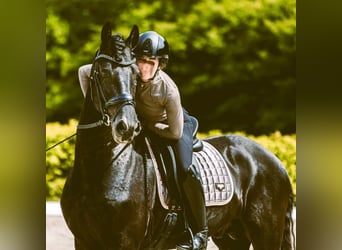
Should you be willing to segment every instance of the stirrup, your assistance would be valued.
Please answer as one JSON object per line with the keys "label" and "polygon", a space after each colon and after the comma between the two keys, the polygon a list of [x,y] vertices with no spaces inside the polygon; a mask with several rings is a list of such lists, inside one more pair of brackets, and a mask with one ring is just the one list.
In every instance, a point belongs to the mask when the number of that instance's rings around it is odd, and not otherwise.
{"label": "stirrup", "polygon": [[188,242],[181,244],[177,245],[176,248],[178,250],[206,250],[207,246],[208,238],[208,230],[206,229],[199,232],[194,235],[193,240],[189,240]]}

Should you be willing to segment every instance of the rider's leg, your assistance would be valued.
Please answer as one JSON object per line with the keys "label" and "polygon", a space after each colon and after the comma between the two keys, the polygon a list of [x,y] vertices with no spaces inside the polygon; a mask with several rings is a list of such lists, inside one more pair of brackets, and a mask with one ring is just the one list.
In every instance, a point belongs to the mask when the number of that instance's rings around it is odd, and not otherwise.
{"label": "rider's leg", "polygon": [[177,246],[177,249],[181,249],[186,250],[190,249],[199,250],[206,249],[207,243],[207,227],[205,201],[203,191],[200,179],[192,163],[192,144],[193,140],[192,135],[192,123],[185,111],[184,118],[183,137],[173,146],[177,160],[177,166],[178,178],[182,193],[182,198],[184,201],[185,212],[187,216],[189,224],[194,236],[193,238],[193,242],[190,241],[186,243]]}
{"label": "rider's leg", "polygon": [[196,174],[195,166],[191,165],[185,178],[181,183],[181,186],[183,191],[183,195],[185,199],[185,208],[188,215],[189,223],[194,235],[193,242],[190,241],[183,244],[178,245],[177,249],[187,250],[191,249],[198,250],[206,249],[207,245],[207,241],[208,235],[206,215],[205,200],[202,187],[201,182],[197,173]]}

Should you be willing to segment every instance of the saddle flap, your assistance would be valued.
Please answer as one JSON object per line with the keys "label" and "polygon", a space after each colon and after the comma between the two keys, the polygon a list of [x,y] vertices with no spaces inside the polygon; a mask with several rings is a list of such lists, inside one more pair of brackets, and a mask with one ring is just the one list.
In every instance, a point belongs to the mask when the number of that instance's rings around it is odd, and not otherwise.
{"label": "saddle flap", "polygon": [[199,126],[198,120],[195,117],[191,116],[190,117],[193,127],[193,152],[198,152],[202,150],[203,148],[203,142],[198,138],[197,137],[197,133]]}

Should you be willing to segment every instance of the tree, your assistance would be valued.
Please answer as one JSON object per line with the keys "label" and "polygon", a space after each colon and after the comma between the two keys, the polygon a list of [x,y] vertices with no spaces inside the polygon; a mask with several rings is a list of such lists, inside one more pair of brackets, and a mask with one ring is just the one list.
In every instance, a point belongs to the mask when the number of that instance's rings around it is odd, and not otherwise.
{"label": "tree", "polygon": [[212,129],[212,121],[215,121],[215,128],[226,131],[241,130],[258,134],[278,130],[289,133],[295,131],[295,34],[296,30],[294,1],[218,1],[206,0],[193,6],[191,13],[179,20],[178,33],[173,35],[182,37],[186,46],[174,53],[181,56],[176,59],[178,63],[172,67],[174,73],[183,90],[185,102],[198,117],[204,130]]}
{"label": "tree", "polygon": [[[179,86],[184,106],[200,120],[200,130],[220,129],[224,131],[245,131],[252,134],[268,133],[278,130],[284,133],[295,133],[295,98],[296,8],[295,0],[255,0],[212,0],[160,1],[144,0],[137,3],[130,1],[80,1],[62,2],[54,0],[47,0],[47,33],[47,112],[48,121],[63,120],[78,116],[82,98],[77,79],[77,68],[84,63],[90,63],[99,44],[100,31],[104,22],[108,20],[113,23],[113,30],[127,36],[132,26],[138,24],[140,31],[156,30],[168,39],[170,46],[170,62],[167,71]],[[56,40],[57,32],[61,38]]]}

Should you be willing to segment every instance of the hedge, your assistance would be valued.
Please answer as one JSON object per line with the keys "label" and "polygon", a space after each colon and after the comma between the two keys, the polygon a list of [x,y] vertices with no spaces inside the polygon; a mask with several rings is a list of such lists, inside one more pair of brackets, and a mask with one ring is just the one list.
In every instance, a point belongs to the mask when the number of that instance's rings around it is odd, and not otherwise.
{"label": "hedge", "polygon": [[[74,153],[74,148],[76,140],[75,136],[70,139],[54,147],[46,152],[46,200],[59,200],[62,192],[68,171],[73,167]],[[62,125],[56,122],[54,123],[47,123],[46,128],[46,149],[52,146],[66,138],[75,134],[78,121],[74,120],[70,120],[68,124]]]}
{"label": "hedge", "polygon": [[[50,123],[46,123],[46,149],[52,146],[66,138],[71,136],[71,139],[59,144],[46,152],[46,200],[59,200],[61,195],[62,191],[68,172],[73,166],[75,141],[76,137],[71,135],[76,133],[77,120],[71,119],[68,124]],[[235,132],[232,134],[239,134],[251,138],[275,154],[282,162],[289,174],[294,192],[296,195],[296,135],[283,135],[277,131],[269,135],[264,135],[258,136],[248,135],[243,132]],[[207,133],[198,133],[198,137],[201,138],[224,134],[219,130],[214,130]]]}

